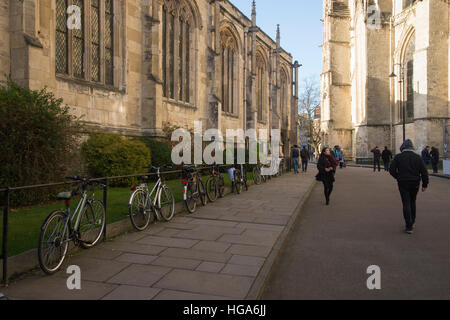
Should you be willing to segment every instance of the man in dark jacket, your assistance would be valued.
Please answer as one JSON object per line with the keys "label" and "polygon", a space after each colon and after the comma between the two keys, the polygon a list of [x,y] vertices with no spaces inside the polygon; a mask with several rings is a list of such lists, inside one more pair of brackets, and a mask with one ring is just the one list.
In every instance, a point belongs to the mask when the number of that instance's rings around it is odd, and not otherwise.
{"label": "man in dark jacket", "polygon": [[402,153],[396,155],[390,166],[390,173],[397,181],[403,205],[403,213],[406,225],[405,233],[412,234],[416,216],[416,202],[417,196],[420,186],[420,182],[422,179],[422,192],[425,192],[429,183],[429,178],[427,170],[421,157],[414,152],[414,148],[412,142],[408,139],[403,144],[400,149]]}
{"label": "man in dark jacket", "polygon": [[430,155],[432,167],[433,169],[433,173],[438,173],[439,154],[439,150],[435,147],[433,146],[431,149]]}
{"label": "man in dark jacket", "polygon": [[308,163],[310,159],[310,156],[308,151],[304,145],[300,153],[302,164],[302,172],[307,172]]}
{"label": "man in dark jacket", "polygon": [[374,160],[373,166],[374,164],[374,173],[376,170],[376,166],[378,166],[378,170],[379,172],[381,171],[380,166],[380,162],[381,152],[378,147],[377,145],[376,147],[371,150],[371,151],[374,155],[373,162]]}
{"label": "man in dark jacket", "polygon": [[421,155],[423,160],[426,166],[430,164],[431,160],[430,155],[430,148],[431,147],[427,146],[422,150]]}
{"label": "man in dark jacket", "polygon": [[389,171],[389,168],[390,162],[392,159],[392,153],[385,145],[385,149],[383,151],[381,156],[383,161],[385,171]]}

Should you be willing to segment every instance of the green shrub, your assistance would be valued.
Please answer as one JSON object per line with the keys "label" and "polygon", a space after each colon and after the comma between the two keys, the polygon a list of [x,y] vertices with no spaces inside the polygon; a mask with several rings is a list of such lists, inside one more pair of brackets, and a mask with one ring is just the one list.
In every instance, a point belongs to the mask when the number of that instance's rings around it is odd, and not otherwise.
{"label": "green shrub", "polygon": [[[90,135],[89,139],[82,145],[82,152],[86,162],[90,175],[97,178],[102,177],[122,176],[142,173],[146,171],[143,167],[149,166],[151,159],[151,153],[144,143],[138,141],[125,138],[119,135],[111,134],[96,133]],[[111,186],[127,186],[136,182],[136,178],[126,178],[128,179],[112,180],[110,183]]]}
{"label": "green shrub", "polygon": [[[77,157],[79,133],[81,129],[79,119],[69,114],[69,106],[62,106],[63,100],[55,98],[53,94],[44,89],[37,91],[22,87],[8,79],[6,85],[0,87],[0,186],[7,186],[11,187],[56,182],[62,181],[72,168]],[[26,191],[16,191],[11,194],[11,202],[14,206],[31,204],[48,200],[54,192],[47,189],[31,189]]]}
{"label": "green shrub", "polygon": [[150,137],[141,137],[137,139],[143,142],[149,149],[151,153],[151,165],[158,167],[165,165],[172,164],[171,155],[171,150],[168,144]]}

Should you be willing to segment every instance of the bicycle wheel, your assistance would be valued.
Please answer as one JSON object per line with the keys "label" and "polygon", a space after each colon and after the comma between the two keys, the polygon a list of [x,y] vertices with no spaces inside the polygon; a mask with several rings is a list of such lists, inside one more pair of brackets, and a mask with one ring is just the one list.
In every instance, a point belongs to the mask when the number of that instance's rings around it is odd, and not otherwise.
{"label": "bicycle wheel", "polygon": [[142,190],[136,190],[132,195],[130,199],[129,209],[129,213],[132,224],[138,231],[142,231],[146,229],[150,221],[151,212],[148,209],[146,201],[146,193]]}
{"label": "bicycle wheel", "polygon": [[38,249],[38,258],[41,269],[47,274],[53,274],[59,269],[63,262],[68,249],[68,231],[66,227],[66,213],[63,211],[53,211],[46,219],[41,228]]}
{"label": "bicycle wheel", "polygon": [[218,179],[217,180],[217,185],[218,193],[220,198],[223,198],[225,193],[225,183],[224,179],[222,175],[219,175]]}
{"label": "bicycle wheel", "polygon": [[198,190],[200,199],[203,206],[205,206],[207,203],[207,197],[205,185],[201,178],[198,178]]}
{"label": "bicycle wheel", "polygon": [[161,215],[165,221],[169,221],[173,218],[175,210],[175,199],[172,191],[168,186],[164,185],[163,185],[158,199],[160,211]]}
{"label": "bicycle wheel", "polygon": [[188,212],[190,213],[194,213],[196,210],[196,204],[197,206],[196,198],[194,197],[196,186],[193,182],[189,182],[189,183],[186,188],[186,195],[185,202],[184,200]]}
{"label": "bicycle wheel", "polygon": [[215,177],[211,177],[207,180],[206,187],[206,191],[208,199],[210,202],[214,202],[217,200],[218,194],[218,182],[216,178]]}
{"label": "bicycle wheel", "polygon": [[97,244],[103,234],[106,222],[106,213],[105,208],[103,204],[100,200],[94,199],[90,199],[86,204],[85,208],[81,214],[80,224],[78,228],[78,234],[80,242],[80,246],[85,249],[91,248]]}
{"label": "bicycle wheel", "polygon": [[255,167],[253,170],[253,180],[256,185],[260,185],[262,183],[262,179],[260,169],[259,171],[258,167]]}

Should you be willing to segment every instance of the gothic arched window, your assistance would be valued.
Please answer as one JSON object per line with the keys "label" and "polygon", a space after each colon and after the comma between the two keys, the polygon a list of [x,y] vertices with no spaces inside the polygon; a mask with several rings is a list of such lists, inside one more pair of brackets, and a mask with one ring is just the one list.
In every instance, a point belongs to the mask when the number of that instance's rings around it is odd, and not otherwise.
{"label": "gothic arched window", "polygon": [[190,70],[191,66],[192,35],[193,17],[190,7],[185,1],[166,0],[163,5],[162,10],[162,64],[163,86],[163,96],[169,98],[188,103],[191,102],[191,74]]}
{"label": "gothic arched window", "polygon": [[237,82],[238,69],[237,56],[237,44],[235,39],[229,30],[221,31],[221,71],[222,93],[222,111],[232,113],[236,113],[237,91],[238,93]]}
{"label": "gothic arched window", "polygon": [[[101,83],[108,85],[114,85],[114,12],[113,0],[56,0],[56,30],[55,53],[55,70],[57,74],[63,75],[79,79]],[[103,42],[100,40],[103,36]]]}
{"label": "gothic arched window", "polygon": [[256,95],[257,111],[258,121],[264,121],[264,111],[266,103],[265,99],[266,95],[266,66],[265,60],[263,58],[258,52],[256,58]]}
{"label": "gothic arched window", "polygon": [[281,103],[280,107],[283,124],[283,125],[287,125],[284,123],[287,122],[287,118],[288,114],[287,114],[289,98],[288,100],[288,77],[285,71],[283,69],[281,73],[280,95],[280,103]]}
{"label": "gothic arched window", "polygon": [[405,96],[406,104],[406,118],[410,120],[414,119],[414,88],[413,84],[414,76],[414,63],[415,41],[415,36],[413,35],[409,41],[405,54],[404,66],[405,70],[404,74],[405,78],[404,81],[406,88],[406,98]]}

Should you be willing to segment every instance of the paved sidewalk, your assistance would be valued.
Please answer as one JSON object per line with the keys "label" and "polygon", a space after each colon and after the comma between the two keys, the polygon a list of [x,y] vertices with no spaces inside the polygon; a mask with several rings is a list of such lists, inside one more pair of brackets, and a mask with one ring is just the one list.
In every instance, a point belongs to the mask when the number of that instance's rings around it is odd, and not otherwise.
{"label": "paved sidewalk", "polygon": [[[396,182],[388,173],[349,167],[343,170],[338,169],[330,206],[324,206],[323,184],[316,185],[292,231],[268,280],[262,298],[271,300],[302,299],[393,299],[450,299],[450,180],[431,177],[428,190],[424,193],[420,192],[417,202],[417,221],[414,234],[410,235],[404,233],[404,223],[400,196]],[[367,290],[367,268],[372,265],[381,267],[381,290]]]}
{"label": "paved sidewalk", "polygon": [[[42,271],[11,283],[9,287],[0,289],[9,299],[162,299],[167,300],[186,299],[255,299],[259,292],[288,231],[293,224],[300,207],[316,182],[312,173],[295,175],[291,173],[258,186],[254,186],[240,195],[231,195],[199,209],[196,214],[177,216],[169,223],[152,224],[146,232],[128,234],[103,243],[92,249],[68,256],[61,272],[51,276],[44,276]],[[69,265],[78,265],[81,269],[81,290],[68,290],[66,284],[68,276],[65,271]]]}

